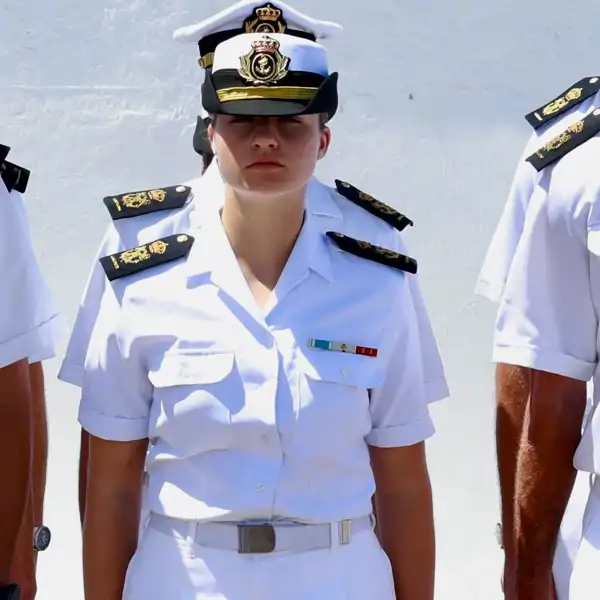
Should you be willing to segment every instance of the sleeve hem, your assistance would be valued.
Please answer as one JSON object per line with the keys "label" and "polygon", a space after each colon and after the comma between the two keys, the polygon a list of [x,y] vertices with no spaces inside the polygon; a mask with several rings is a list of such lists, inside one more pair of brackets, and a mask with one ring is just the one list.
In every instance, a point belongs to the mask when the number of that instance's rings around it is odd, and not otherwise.
{"label": "sleeve hem", "polygon": [[494,347],[492,358],[493,363],[502,363],[520,366],[548,372],[583,381],[588,381],[592,378],[597,364],[584,361],[565,354],[542,350],[530,347]]}
{"label": "sleeve hem", "polygon": [[442,377],[424,384],[425,390],[425,395],[428,404],[437,402],[447,398],[450,396],[450,391],[446,379]]}
{"label": "sleeve hem", "polygon": [[421,442],[431,437],[436,432],[431,417],[427,415],[420,420],[399,426],[380,429],[372,429],[370,433],[365,438],[368,445],[378,447],[400,447],[413,445]]}
{"label": "sleeve hem", "polygon": [[64,360],[61,365],[57,378],[61,381],[81,388],[83,385],[84,368],[79,364],[66,360]]}
{"label": "sleeve hem", "polygon": [[82,399],[79,410],[78,420],[84,430],[93,435],[99,438],[111,441],[134,441],[144,439],[148,437],[149,418],[138,418],[136,419],[103,415],[85,403],[85,399]]}
{"label": "sleeve hem", "polygon": [[63,324],[59,314],[57,313],[47,320],[25,333],[4,342],[0,344],[0,369],[28,357],[30,363],[33,363],[54,358],[55,354],[55,346],[63,331]]}

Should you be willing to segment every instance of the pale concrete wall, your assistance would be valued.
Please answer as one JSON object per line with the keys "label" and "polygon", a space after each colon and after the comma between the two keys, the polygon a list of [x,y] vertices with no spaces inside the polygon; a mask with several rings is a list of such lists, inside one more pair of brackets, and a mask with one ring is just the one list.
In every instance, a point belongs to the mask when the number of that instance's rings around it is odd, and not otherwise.
{"label": "pale concrete wall", "polygon": [[[406,236],[413,254],[419,259],[424,290],[445,359],[454,397],[434,409],[438,433],[429,450],[436,497],[438,536],[438,596],[440,600],[496,598],[501,560],[493,536],[497,507],[493,438],[492,383],[489,355],[493,310],[482,302],[475,303],[472,291],[479,265],[503,203],[521,147],[530,131],[522,116],[584,75],[598,74],[598,28],[600,5],[593,0],[583,0],[577,5],[530,0],[422,2],[335,0],[297,0],[298,9],[339,22],[347,28],[342,39],[330,44],[332,65],[341,71],[342,108],[334,123],[333,151],[319,171],[323,179],[345,178],[408,214],[417,224]],[[199,97],[200,74],[194,49],[171,41],[172,29],[197,20],[228,4],[223,0],[62,0],[27,2],[0,0],[0,140],[13,146],[12,157],[34,171],[27,200],[37,248],[67,320],[72,320],[94,251],[107,222],[102,196],[123,190],[176,183],[197,174],[200,164],[190,145]],[[55,381],[56,360],[47,367],[52,441],[46,519],[56,532],[51,550],[40,558],[40,599],[80,597],[79,544],[75,486],[78,437],[75,390]]]}

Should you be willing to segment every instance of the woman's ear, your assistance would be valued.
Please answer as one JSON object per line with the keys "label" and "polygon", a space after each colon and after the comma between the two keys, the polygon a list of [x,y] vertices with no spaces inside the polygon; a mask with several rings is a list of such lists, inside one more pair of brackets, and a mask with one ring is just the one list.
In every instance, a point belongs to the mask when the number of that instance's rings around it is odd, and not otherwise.
{"label": "woman's ear", "polygon": [[321,132],[319,145],[318,152],[318,159],[320,160],[325,157],[329,148],[331,141],[331,131],[326,125]]}

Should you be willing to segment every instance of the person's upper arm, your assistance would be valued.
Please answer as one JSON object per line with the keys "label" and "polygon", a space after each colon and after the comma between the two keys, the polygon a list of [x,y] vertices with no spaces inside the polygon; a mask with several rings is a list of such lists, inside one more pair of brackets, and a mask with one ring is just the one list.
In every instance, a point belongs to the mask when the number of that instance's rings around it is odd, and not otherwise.
{"label": "person's upper arm", "polygon": [[393,307],[395,331],[388,353],[385,378],[381,386],[371,390],[370,406],[372,429],[365,439],[369,445],[379,447],[392,447],[407,446],[420,443],[434,434],[434,426],[429,413],[422,368],[418,325],[412,299],[408,289],[408,281],[405,279]]}
{"label": "person's upper arm", "polygon": [[96,256],[90,273],[69,339],[65,355],[58,374],[59,380],[81,387],[83,379],[85,359],[90,340],[97,318],[101,312],[100,306],[107,287],[108,281],[99,261],[101,257],[111,254],[119,249],[118,235],[112,226],[105,235]]}
{"label": "person's upper arm", "polygon": [[133,441],[147,438],[152,396],[152,387],[148,379],[146,366],[140,348],[127,325],[126,319],[121,318],[121,305],[111,285],[107,285],[100,303],[100,313],[91,334],[82,381],[82,395],[79,411],[79,422],[87,432],[102,439],[114,441]]}
{"label": "person's upper arm", "polygon": [[[408,287],[412,300],[417,325],[423,377],[425,388],[425,396],[427,401],[431,403],[447,398],[450,394],[442,361],[435,336],[424,300],[417,275],[408,274],[407,279]],[[398,233],[394,231],[390,249],[403,254],[410,254],[402,238]]]}
{"label": "person's upper arm", "polygon": [[[591,290],[590,257],[586,242],[586,225],[579,222],[573,202],[566,201],[569,194],[553,196],[549,175],[538,191],[542,195],[528,210],[526,226],[511,268],[497,316],[493,353],[493,362],[517,365],[586,381],[590,379],[596,366],[596,341],[598,321]],[[581,185],[583,197],[577,206],[583,206],[597,190],[589,186]],[[576,196],[578,192],[575,188],[571,196]]]}
{"label": "person's upper arm", "polygon": [[0,276],[2,280],[0,295],[0,368],[26,358],[32,363],[52,358],[55,353],[55,344],[62,332],[62,323],[47,283],[43,275],[32,247],[27,217],[22,197],[19,193],[14,191],[9,194],[3,182],[0,179]]}

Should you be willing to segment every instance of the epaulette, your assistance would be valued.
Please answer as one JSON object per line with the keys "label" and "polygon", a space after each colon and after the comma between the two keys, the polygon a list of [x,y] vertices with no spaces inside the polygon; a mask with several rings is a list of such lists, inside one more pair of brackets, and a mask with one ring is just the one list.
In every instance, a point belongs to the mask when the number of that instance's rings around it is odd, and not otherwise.
{"label": "epaulette", "polygon": [[538,172],[542,170],[549,165],[555,162],[596,135],[600,130],[600,109],[596,109],[581,120],[571,125],[566,129],[536,151],[530,156],[526,160],[531,163]]}
{"label": "epaulette", "polygon": [[113,220],[115,220],[137,216],[164,210],[177,209],[183,207],[188,200],[191,192],[191,188],[183,185],[161,188],[136,191],[118,195],[105,197],[103,201],[109,212]]}
{"label": "epaulette", "polygon": [[194,237],[183,234],[175,234],[154,241],[148,244],[133,248],[101,258],[100,262],[109,281],[134,274],[153,267],[185,257],[189,252],[194,242]]}
{"label": "epaulette", "polygon": [[560,95],[541,107],[526,115],[526,119],[533,128],[537,129],[549,121],[557,117],[569,109],[579,104],[600,90],[600,76],[584,78],[573,85]]}
{"label": "epaulette", "polygon": [[340,233],[330,231],[325,234],[336,243],[342,250],[365,259],[369,260],[403,271],[414,274],[417,274],[417,261],[410,257],[370,243],[365,241],[358,240]]}
{"label": "epaulette", "polygon": [[25,193],[30,177],[30,170],[7,161],[2,161],[0,164],[0,176],[2,179],[9,192],[15,190],[21,193]]}
{"label": "epaulette", "polygon": [[390,206],[376,199],[346,182],[336,179],[335,182],[338,193],[370,213],[386,222],[399,231],[403,231],[408,226],[412,226],[413,222],[404,215],[400,213]]}
{"label": "epaulette", "polygon": [[0,144],[0,163],[4,162],[10,152],[10,147]]}

